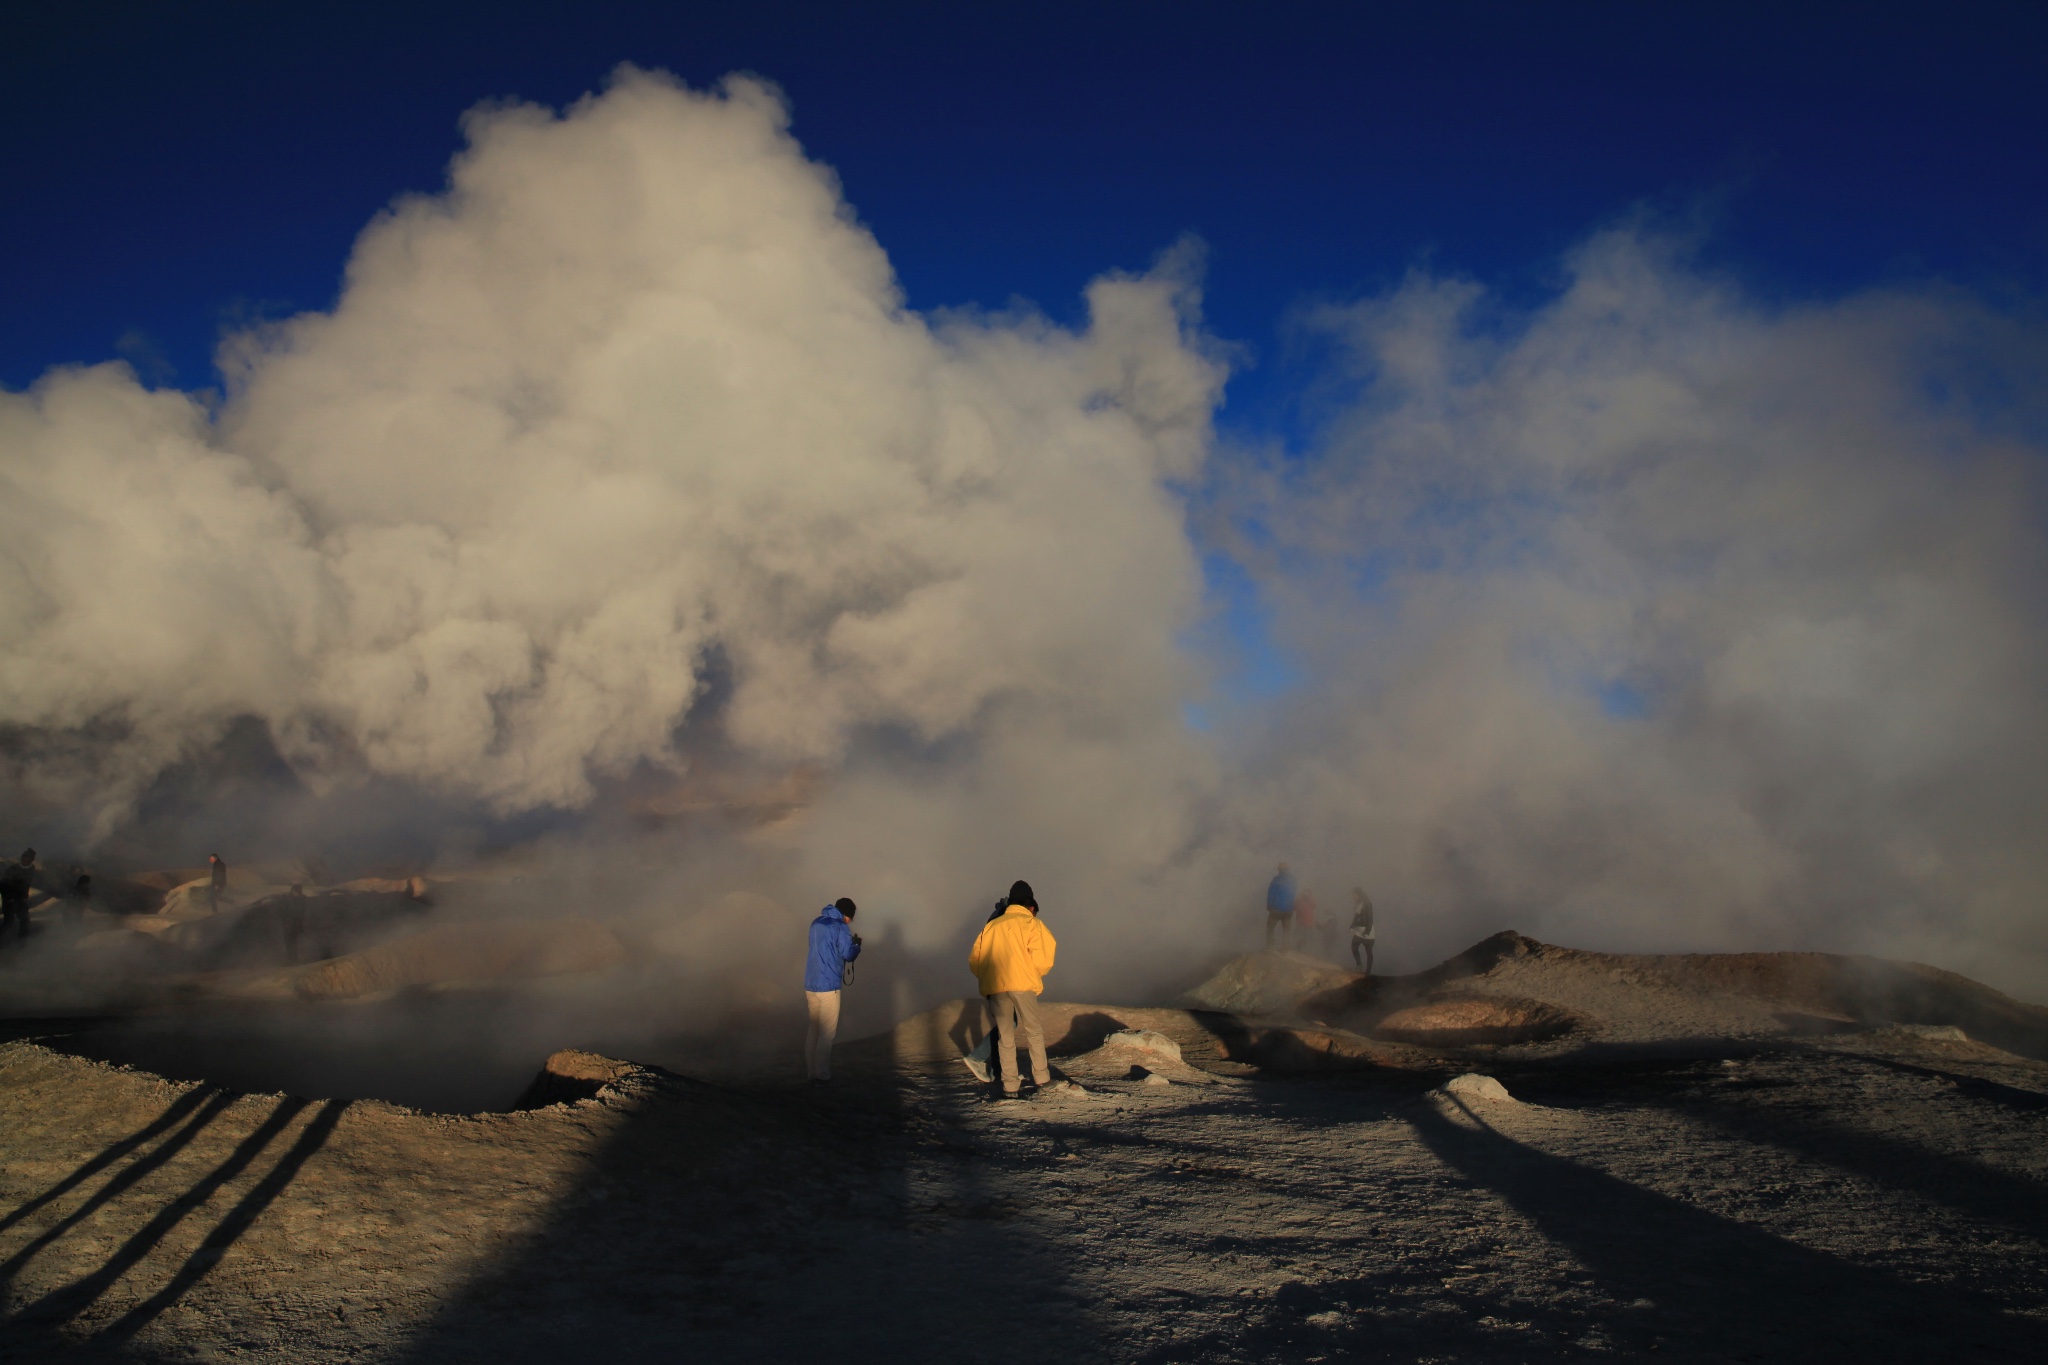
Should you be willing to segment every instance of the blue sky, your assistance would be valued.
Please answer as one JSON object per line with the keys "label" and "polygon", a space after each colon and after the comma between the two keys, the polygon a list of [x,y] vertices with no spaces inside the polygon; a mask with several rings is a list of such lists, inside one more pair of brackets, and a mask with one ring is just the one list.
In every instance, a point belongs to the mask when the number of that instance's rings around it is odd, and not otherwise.
{"label": "blue sky", "polygon": [[5,211],[0,217],[0,383],[19,389],[50,365],[127,355],[152,381],[203,388],[224,326],[330,303],[352,237],[396,193],[439,187],[463,109],[488,98],[568,102],[623,60],[668,69],[697,84],[745,68],[783,84],[804,146],[837,170],[918,308],[1030,300],[1059,318],[1078,318],[1080,286],[1105,268],[1140,268],[1185,233],[1208,243],[1207,312],[1213,330],[1244,348],[1222,420],[1240,435],[1298,431],[1306,366],[1285,324],[1305,304],[1380,290],[1413,265],[1476,276],[1512,300],[1553,288],[1559,253],[1601,223],[1642,208],[1703,226],[1708,258],[1766,297],[1830,296],[1884,280],[1954,279],[1996,297],[2036,298],[2048,272],[2048,8],[2025,4],[1297,4],[1149,3],[992,5],[530,4],[501,3],[326,6],[81,4],[14,11],[0,45]]}

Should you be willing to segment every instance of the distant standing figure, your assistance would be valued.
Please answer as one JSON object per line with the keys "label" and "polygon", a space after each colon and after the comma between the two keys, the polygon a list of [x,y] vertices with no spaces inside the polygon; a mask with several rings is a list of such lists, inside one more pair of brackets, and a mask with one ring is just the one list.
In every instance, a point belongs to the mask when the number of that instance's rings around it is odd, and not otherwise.
{"label": "distant standing figure", "polygon": [[210,912],[217,914],[220,908],[221,899],[227,888],[227,866],[217,853],[209,855],[210,878],[209,885]]}
{"label": "distant standing figure", "polygon": [[1311,890],[1304,888],[1297,892],[1294,917],[1295,945],[1297,949],[1312,949],[1321,925],[1317,915],[1317,903]]}
{"label": "distant standing figure", "polygon": [[1373,904],[1362,888],[1353,888],[1354,912],[1351,923],[1351,950],[1355,965],[1359,965],[1362,952],[1364,970],[1369,977],[1373,969],[1373,957],[1375,941],[1375,920]]}
{"label": "distant standing figure", "polygon": [[1035,894],[1027,881],[1014,882],[1003,914],[984,925],[970,951],[969,965],[988,1004],[992,1033],[999,1039],[994,1049],[1004,1098],[1015,1099],[1022,1092],[1016,1048],[1020,1041],[1028,1047],[1034,1084],[1043,1087],[1050,1084],[1051,1076],[1038,1009],[1044,974],[1053,968],[1057,943],[1038,915]]}
{"label": "distant standing figure", "polygon": [[850,965],[861,953],[861,940],[849,927],[858,910],[853,899],[843,897],[823,908],[811,924],[804,984],[808,1011],[805,1058],[807,1076],[815,1085],[830,1081],[830,1053],[838,1027],[842,989],[847,983]]}
{"label": "distant standing figure", "polygon": [[4,936],[7,925],[14,924],[18,938],[25,939],[29,932],[29,919],[27,903],[31,888],[36,854],[32,848],[24,851],[19,862],[8,864],[0,872],[0,936]]}
{"label": "distant standing figure", "polygon": [[299,946],[304,931],[306,918],[306,899],[302,884],[295,883],[290,886],[283,915],[283,935],[287,961],[295,966],[299,960]]}
{"label": "distant standing figure", "polygon": [[1280,931],[1284,944],[1291,947],[1296,897],[1296,884],[1285,862],[1278,865],[1275,875],[1269,884],[1266,896],[1267,913],[1265,943],[1267,950],[1272,948],[1276,930]]}
{"label": "distant standing figure", "polygon": [[82,872],[76,879],[63,907],[64,919],[68,927],[75,929],[83,927],[86,911],[90,908],[91,896],[91,876]]}

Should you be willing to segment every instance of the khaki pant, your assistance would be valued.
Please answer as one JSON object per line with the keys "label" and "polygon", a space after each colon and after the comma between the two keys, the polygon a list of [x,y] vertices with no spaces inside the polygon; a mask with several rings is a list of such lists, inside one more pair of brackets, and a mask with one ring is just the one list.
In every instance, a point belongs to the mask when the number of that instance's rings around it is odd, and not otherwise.
{"label": "khaki pant", "polygon": [[1051,1078],[1038,1010],[1038,997],[1035,992],[999,992],[987,998],[992,1030],[997,1039],[994,1050],[999,1064],[1002,1088],[1007,1094],[1015,1094],[1021,1089],[1016,1048],[1020,1040],[1028,1046],[1034,1083],[1042,1086],[1048,1084]]}
{"label": "khaki pant", "polygon": [[841,997],[840,991],[806,991],[808,1022],[805,1047],[806,1074],[812,1079],[825,1080],[830,1079],[830,1054],[838,1026]]}

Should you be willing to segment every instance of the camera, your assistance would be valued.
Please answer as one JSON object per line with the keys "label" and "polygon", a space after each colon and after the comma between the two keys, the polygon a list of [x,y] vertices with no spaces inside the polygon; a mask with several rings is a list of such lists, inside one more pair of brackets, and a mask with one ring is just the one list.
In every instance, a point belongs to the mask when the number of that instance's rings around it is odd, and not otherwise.
{"label": "camera", "polygon": [[856,933],[851,935],[851,942],[853,946],[857,948],[861,946],[862,942],[862,937]]}

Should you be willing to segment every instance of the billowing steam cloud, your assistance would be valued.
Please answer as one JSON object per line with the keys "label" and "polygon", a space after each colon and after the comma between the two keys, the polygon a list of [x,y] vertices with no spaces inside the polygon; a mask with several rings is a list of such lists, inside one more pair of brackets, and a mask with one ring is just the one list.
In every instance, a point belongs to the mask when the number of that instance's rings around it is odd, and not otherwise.
{"label": "billowing steam cloud", "polygon": [[10,478],[6,720],[43,731],[105,730],[120,757],[94,775],[114,811],[168,759],[247,713],[267,718],[287,756],[306,771],[361,767],[512,809],[587,802],[591,776],[669,758],[671,734],[694,700],[707,651],[722,649],[737,681],[726,723],[737,744],[784,760],[835,759],[858,726],[899,726],[929,742],[973,726],[1002,698],[1056,693],[1064,708],[1116,718],[1184,673],[1170,642],[1196,601],[1198,574],[1161,480],[1195,472],[1222,372],[1183,343],[1183,283],[1167,277],[1096,284],[1089,332],[1076,337],[1033,322],[933,326],[902,309],[884,256],[789,137],[775,96],[743,80],[716,98],[631,73],[561,118],[527,107],[479,112],[446,196],[402,202],[362,236],[338,308],[239,339],[229,348],[231,395],[217,422],[180,394],[144,394],[118,366],[55,373],[5,409]]}
{"label": "billowing steam cloud", "polygon": [[[1562,298],[1512,329],[1474,327],[1475,291],[1427,278],[1321,320],[1356,356],[1358,392],[1315,453],[1270,465],[1212,449],[1224,370],[1198,330],[1189,262],[1094,283],[1082,332],[1026,316],[926,319],[903,308],[884,254],[790,137],[777,96],[743,79],[707,95],[631,69],[564,115],[524,106],[476,112],[446,194],[400,202],[360,238],[337,307],[234,339],[218,411],[109,367],[55,372],[0,404],[0,723],[18,808],[79,812],[79,839],[105,839],[161,773],[255,716],[302,781],[341,794],[370,779],[501,813],[586,806],[607,782],[690,768],[684,734],[713,711],[725,761],[828,772],[803,820],[754,837],[784,845],[801,899],[852,888],[926,945],[1020,872],[1043,884],[1071,946],[1070,989],[1106,989],[1141,946],[1165,973],[1250,924],[1271,859],[1291,854],[1333,909],[1354,880],[1372,886],[1408,963],[1504,924],[1603,946],[1814,946],[1907,952],[2023,988],[2048,979],[2036,815],[2046,797],[2037,457],[1927,379],[2006,360],[1996,321],[1961,300],[1905,294],[1768,314],[1623,231],[1584,249]],[[1188,644],[1204,610],[1203,558],[1231,554],[1251,572],[1298,679],[1284,694],[1185,721],[1220,660]]]}
{"label": "billowing steam cloud", "polygon": [[1829,306],[1767,311],[1675,261],[1668,247],[1624,230],[1600,236],[1576,253],[1561,297],[1506,329],[1471,287],[1427,278],[1316,320],[1346,346],[1358,390],[1309,468],[1257,491],[1248,522],[1286,550],[1267,561],[1281,631],[1311,680],[1257,752],[1272,806],[1331,862],[1345,852],[1476,930],[1515,921],[1561,938],[1638,948],[1821,947],[1888,952],[1948,963],[2022,989],[2048,983],[2048,843],[2036,835],[2048,793],[2048,705],[2040,457],[2013,434],[2032,414],[2001,388],[2038,371],[2025,330],[1953,297],[1886,293]]}

